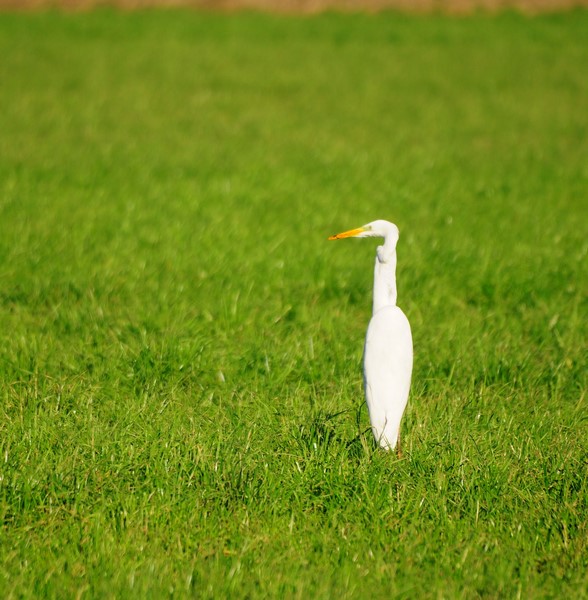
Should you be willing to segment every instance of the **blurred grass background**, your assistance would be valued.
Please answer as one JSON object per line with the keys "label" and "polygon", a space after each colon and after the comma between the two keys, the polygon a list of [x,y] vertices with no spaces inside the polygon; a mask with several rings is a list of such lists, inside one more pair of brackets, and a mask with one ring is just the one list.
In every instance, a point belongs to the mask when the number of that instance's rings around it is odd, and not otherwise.
{"label": "blurred grass background", "polygon": [[[4,597],[216,596],[357,597],[586,597],[588,582],[586,364],[588,133],[588,12],[528,18],[512,14],[461,18],[324,14],[312,18],[163,11],[118,12],[103,10],[82,14],[0,14],[0,385],[2,417],[0,421],[0,590]],[[404,424],[405,460],[373,450],[361,390],[361,351],[370,311],[374,246],[371,242],[327,243],[327,234],[385,217],[399,224],[399,303],[411,321],[416,346],[413,390]]]}
{"label": "blurred grass background", "polygon": [[284,13],[318,13],[326,11],[360,12],[400,11],[412,13],[440,13],[463,14],[475,12],[498,12],[506,10],[515,10],[532,14],[558,12],[588,6],[588,0],[0,0],[0,9],[32,10],[57,8],[69,10],[84,10],[100,7],[115,7],[134,10],[153,7],[162,8],[186,8],[217,11],[251,10]]}

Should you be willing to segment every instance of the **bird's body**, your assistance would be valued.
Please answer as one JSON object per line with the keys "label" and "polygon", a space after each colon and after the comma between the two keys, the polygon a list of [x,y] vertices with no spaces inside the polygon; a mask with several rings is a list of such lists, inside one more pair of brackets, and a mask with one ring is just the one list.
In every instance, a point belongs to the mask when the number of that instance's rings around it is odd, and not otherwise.
{"label": "bird's body", "polygon": [[410,326],[408,320],[400,308],[396,306],[388,306],[380,309],[371,319],[367,331],[364,350],[364,384],[366,400],[373,434],[378,444],[385,449],[394,449],[400,437],[400,423],[408,401],[412,368],[412,340]]}
{"label": "bird's body", "polygon": [[328,239],[339,239],[349,237],[384,237],[384,245],[378,247],[375,261],[374,278],[373,314],[367,330],[364,351],[364,380],[365,394],[373,433],[377,443],[384,449],[395,449],[400,437],[400,424],[407,404],[410,387],[412,369],[413,351],[411,330],[407,317],[396,304],[397,295],[396,282],[396,244],[398,240],[398,230],[395,225],[387,221],[378,220],[360,228],[332,236]]}

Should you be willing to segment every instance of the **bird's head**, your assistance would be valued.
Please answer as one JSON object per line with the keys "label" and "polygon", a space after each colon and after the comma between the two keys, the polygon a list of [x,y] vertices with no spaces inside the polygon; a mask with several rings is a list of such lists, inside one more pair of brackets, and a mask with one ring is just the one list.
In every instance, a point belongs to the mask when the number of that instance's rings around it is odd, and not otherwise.
{"label": "bird's head", "polygon": [[358,228],[333,235],[328,238],[330,240],[336,240],[353,237],[356,238],[377,237],[381,237],[385,239],[385,243],[389,246],[394,246],[398,240],[399,236],[399,231],[396,225],[386,220],[376,220]]}

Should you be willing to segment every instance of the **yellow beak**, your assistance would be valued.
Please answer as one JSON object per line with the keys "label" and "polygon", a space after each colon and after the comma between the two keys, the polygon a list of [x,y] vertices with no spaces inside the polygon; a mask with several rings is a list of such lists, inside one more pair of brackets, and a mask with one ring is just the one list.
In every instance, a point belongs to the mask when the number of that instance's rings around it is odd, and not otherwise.
{"label": "yellow beak", "polygon": [[356,236],[366,231],[366,227],[362,227],[354,229],[348,231],[336,234],[329,237],[328,240],[335,240],[347,238]]}

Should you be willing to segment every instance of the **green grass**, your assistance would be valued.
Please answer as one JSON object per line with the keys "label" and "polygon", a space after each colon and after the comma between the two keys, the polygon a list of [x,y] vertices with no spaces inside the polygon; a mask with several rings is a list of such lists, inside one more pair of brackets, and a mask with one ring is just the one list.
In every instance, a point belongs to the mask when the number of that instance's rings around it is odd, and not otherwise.
{"label": "green grass", "polygon": [[[304,18],[171,12],[0,15],[0,596],[6,598],[188,597],[388,598],[588,598],[588,424],[587,401],[588,265],[588,11],[528,19],[514,14],[465,18],[339,15]],[[374,241],[328,243],[328,234],[384,217],[399,224],[399,302],[412,324],[415,347],[413,390],[403,425],[404,459],[374,449],[362,400],[361,363],[363,337],[370,314]]]}

